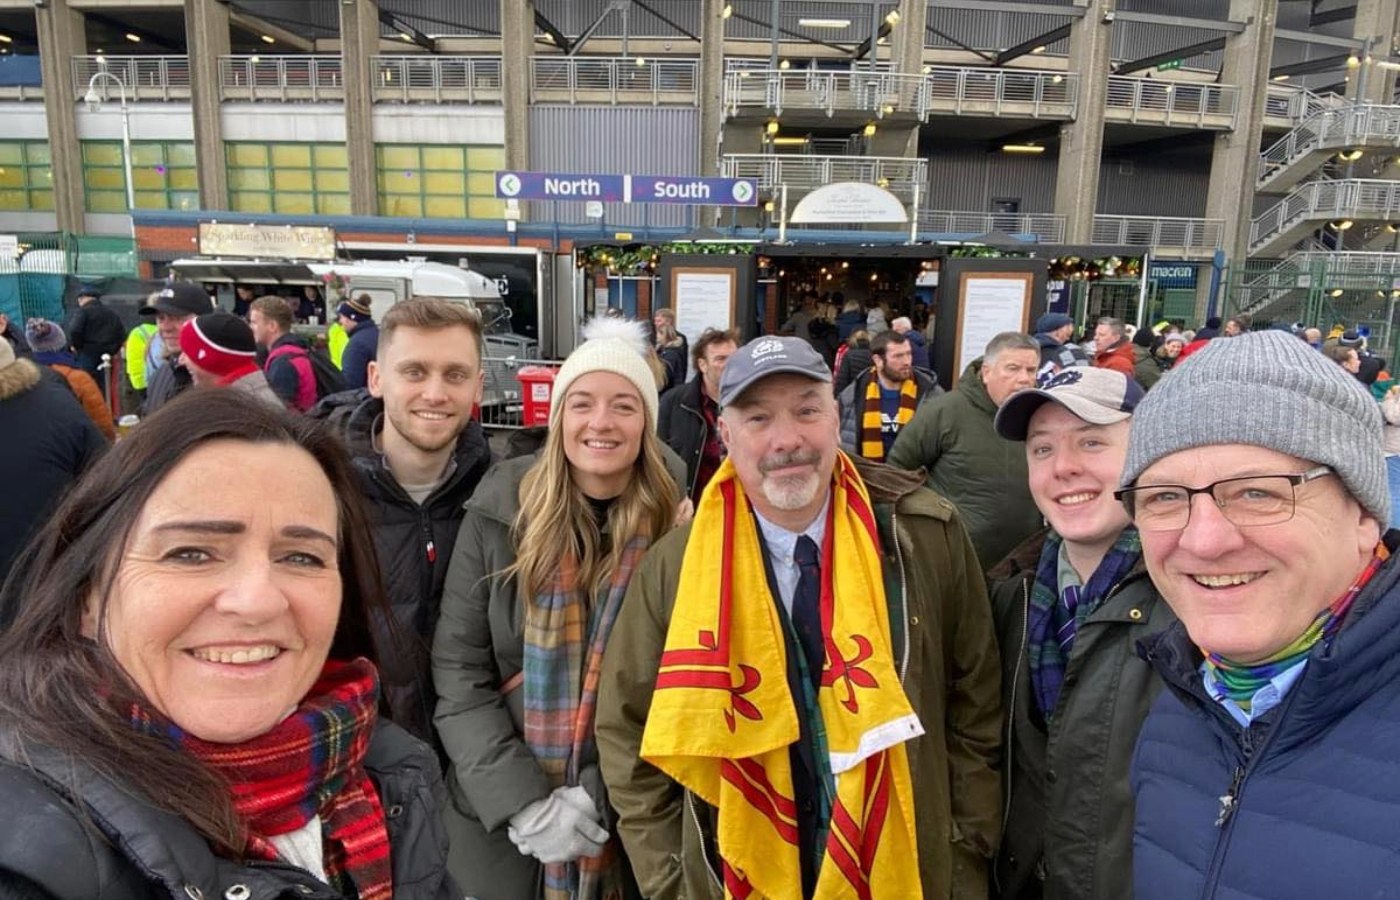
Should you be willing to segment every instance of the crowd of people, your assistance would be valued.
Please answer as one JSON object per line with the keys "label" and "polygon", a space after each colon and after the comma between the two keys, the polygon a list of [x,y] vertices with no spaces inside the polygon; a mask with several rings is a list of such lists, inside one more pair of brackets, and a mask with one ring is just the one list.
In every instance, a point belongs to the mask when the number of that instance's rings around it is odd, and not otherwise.
{"label": "crowd of people", "polygon": [[[680,334],[673,311],[593,320],[554,376],[547,423],[494,448],[473,413],[483,394],[483,326],[468,304],[427,297],[398,302],[376,319],[368,298],[347,298],[336,310],[347,339],[338,363],[297,335],[287,298],[246,296],[225,312],[197,285],[174,282],[151,298],[139,329],[110,328],[100,297],[86,297],[68,322],[0,323],[0,463],[17,476],[0,521],[0,798],[0,897],[622,900],[626,898],[951,898],[957,900],[1393,897],[1399,820],[1400,586],[1392,508],[1400,438],[1400,385],[1357,332],[1255,327],[1242,316],[1189,333],[1166,322],[1141,330],[1104,317],[1081,336],[1068,316],[1044,314],[1030,333],[1000,333],[960,372],[937,372],[927,322],[805,297],[778,335]],[[87,364],[124,346],[143,359],[141,422],[119,430]]]}

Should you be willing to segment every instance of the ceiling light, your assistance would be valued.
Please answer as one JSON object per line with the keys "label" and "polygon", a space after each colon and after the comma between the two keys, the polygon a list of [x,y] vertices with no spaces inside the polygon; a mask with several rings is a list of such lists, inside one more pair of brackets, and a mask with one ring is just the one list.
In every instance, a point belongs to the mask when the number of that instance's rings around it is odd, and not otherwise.
{"label": "ceiling light", "polygon": [[256,55],[252,55],[248,61],[252,64],[257,64],[261,62],[260,56]]}
{"label": "ceiling light", "polygon": [[1364,150],[1353,148],[1339,153],[1337,157],[1339,161],[1348,162],[1353,162],[1360,158],[1364,155]]}
{"label": "ceiling light", "polygon": [[884,18],[884,20],[888,25],[892,27],[897,25],[901,19],[901,15],[897,9],[892,9]]}
{"label": "ceiling light", "polygon": [[721,15],[723,19],[729,19],[733,14],[733,8],[732,4],[726,3],[722,11]]}
{"label": "ceiling light", "polygon": [[263,34],[259,37],[264,43],[269,44],[274,44],[276,39],[271,36],[267,34]]}
{"label": "ceiling light", "polygon": [[766,132],[770,135],[776,135],[779,130],[779,121],[775,119],[776,120],[770,120],[766,125]]}
{"label": "ceiling light", "polygon": [[866,138],[875,136],[878,127],[873,123],[869,123],[864,126],[863,133]]}
{"label": "ceiling light", "polygon": [[1349,56],[1346,63],[1348,67],[1353,68],[1360,66],[1361,61],[1359,57],[1353,54],[1354,55]]}
{"label": "ceiling light", "polygon": [[0,43],[4,43],[7,44],[12,43],[12,37],[4,34],[0,34]]}
{"label": "ceiling light", "polygon": [[1283,73],[1273,76],[1272,81],[1277,82],[1283,82],[1289,80],[1291,76],[1287,73]]}
{"label": "ceiling light", "polygon": [[129,32],[124,35],[127,40],[133,43],[141,43],[141,37],[134,33]]}
{"label": "ceiling light", "polygon": [[406,32],[400,32],[400,37],[403,41],[408,42],[413,42],[414,38],[410,33]]}
{"label": "ceiling light", "polygon": [[1341,219],[1330,223],[1333,229],[1340,232],[1348,230],[1353,227],[1354,223],[1351,219]]}
{"label": "ceiling light", "polygon": [[788,70],[791,65],[790,60],[784,59],[780,61],[778,67],[781,70]]}
{"label": "ceiling light", "polygon": [[554,43],[554,39],[553,35],[549,33],[545,33],[543,36],[543,40],[550,43]]}
{"label": "ceiling light", "polygon": [[926,75],[931,74],[932,70],[932,65],[924,65],[922,68],[922,74]]}
{"label": "ceiling light", "polygon": [[646,64],[646,59],[640,56],[636,58],[635,65],[638,67],[644,67]]}
{"label": "ceiling light", "polygon": [[1035,47],[1029,52],[1032,54],[1042,54],[1046,52],[1047,48],[1044,44],[1039,46]]}
{"label": "ceiling light", "polygon": [[1063,76],[1060,74],[1056,74],[1051,78],[1051,82],[1057,84],[1063,82]]}
{"label": "ceiling light", "polygon": [[835,30],[848,28],[852,22],[848,19],[826,18],[801,18],[798,23],[800,26],[812,29],[830,29]]}
{"label": "ceiling light", "polygon": [[1343,294],[1343,290],[1339,288],[1330,291],[1329,294],[1332,297],[1339,297]]}
{"label": "ceiling light", "polygon": [[1033,155],[1042,154],[1046,149],[1043,145],[1027,144],[1004,144],[1001,149],[1004,153],[1021,154],[1028,154]]}
{"label": "ceiling light", "polygon": [[97,48],[96,51],[95,51],[97,55],[103,55],[104,53],[104,49],[102,48]]}
{"label": "ceiling light", "polygon": [[806,145],[810,140],[805,137],[774,137],[771,143],[775,146],[799,146]]}
{"label": "ceiling light", "polygon": [[1400,227],[1397,223],[1391,222],[1393,223],[1387,223],[1386,228],[1388,232],[1393,233],[1400,233]]}

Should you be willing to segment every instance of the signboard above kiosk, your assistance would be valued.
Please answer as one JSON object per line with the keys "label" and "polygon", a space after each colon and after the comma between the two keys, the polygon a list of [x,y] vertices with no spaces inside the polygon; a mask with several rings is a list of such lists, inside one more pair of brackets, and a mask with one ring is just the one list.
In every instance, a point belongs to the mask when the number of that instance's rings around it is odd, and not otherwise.
{"label": "signboard above kiosk", "polygon": [[799,201],[788,219],[792,224],[875,223],[907,223],[909,218],[903,203],[889,191],[874,184],[858,182],[838,182],[815,189]]}
{"label": "signboard above kiosk", "polygon": [[198,230],[199,254],[207,256],[271,259],[332,260],[336,257],[336,235],[332,227],[264,225],[200,222]]}

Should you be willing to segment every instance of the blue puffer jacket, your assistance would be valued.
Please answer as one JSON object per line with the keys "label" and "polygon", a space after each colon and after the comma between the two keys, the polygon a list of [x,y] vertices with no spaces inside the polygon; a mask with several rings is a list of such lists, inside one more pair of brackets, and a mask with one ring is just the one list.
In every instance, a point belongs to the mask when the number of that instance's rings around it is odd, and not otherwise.
{"label": "blue puffer jacket", "polygon": [[[1136,900],[1314,900],[1318,898],[1400,898],[1400,625],[1400,559],[1392,558],[1359,595],[1341,632],[1327,645],[1315,648],[1302,675],[1282,704],[1244,730],[1204,693],[1198,669],[1201,659],[1180,624],[1141,645],[1145,655],[1169,684],[1146,720],[1136,752],[1132,782],[1137,797],[1134,853]],[[1386,541],[1393,546],[1400,532],[1390,532]]]}

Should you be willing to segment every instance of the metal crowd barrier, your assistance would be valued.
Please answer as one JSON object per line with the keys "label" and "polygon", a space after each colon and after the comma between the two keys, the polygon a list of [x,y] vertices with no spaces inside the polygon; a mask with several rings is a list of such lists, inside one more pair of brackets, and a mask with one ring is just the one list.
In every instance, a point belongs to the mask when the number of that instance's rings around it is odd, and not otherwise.
{"label": "metal crowd barrier", "polygon": [[484,429],[518,430],[531,424],[526,417],[527,398],[525,394],[526,388],[518,378],[520,371],[529,367],[548,368],[556,373],[563,361],[508,357],[486,356],[483,360],[483,395],[480,407],[480,422]]}

